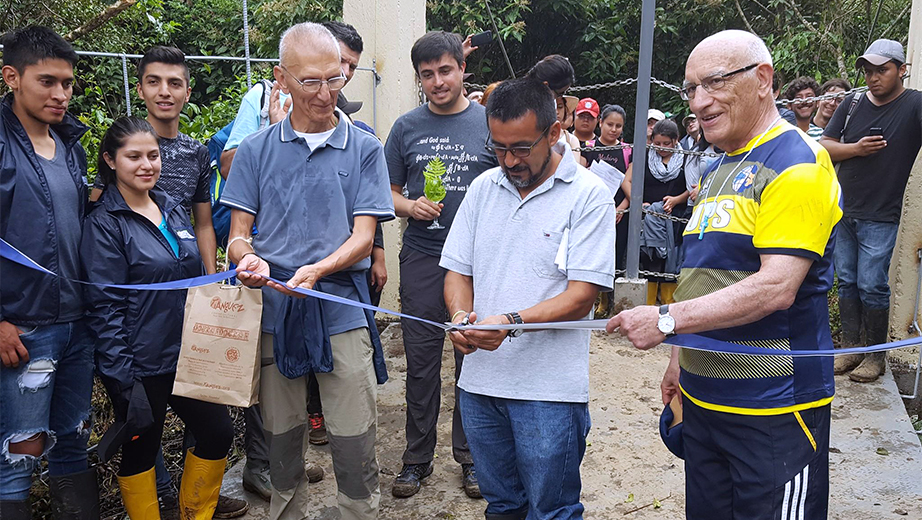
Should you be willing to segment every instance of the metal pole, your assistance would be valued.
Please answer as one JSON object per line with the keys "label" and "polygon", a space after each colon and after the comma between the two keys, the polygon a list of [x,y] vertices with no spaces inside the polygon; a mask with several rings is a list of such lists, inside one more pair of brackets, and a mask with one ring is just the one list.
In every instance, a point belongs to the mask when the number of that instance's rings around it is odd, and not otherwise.
{"label": "metal pole", "polygon": [[652,65],[653,35],[655,16],[655,0],[642,0],[642,17],[639,59],[634,132],[633,165],[630,214],[630,227],[627,247],[626,270],[626,278],[635,279],[639,277],[640,243],[640,233],[642,226],[642,206],[645,171],[647,114],[649,108]]}
{"label": "metal pole", "polygon": [[125,54],[122,54],[121,57],[123,77],[124,87],[124,91],[126,103],[126,111],[128,116],[131,116],[132,111],[131,108],[129,79],[128,75],[127,64],[127,59]]}
{"label": "metal pole", "polygon": [[377,72],[376,59],[377,58],[373,58],[372,66],[373,78],[372,76],[373,86],[373,128],[376,134],[379,132],[377,122],[378,124],[377,111],[377,92],[378,86],[380,82],[380,77]]}
{"label": "metal pole", "polygon": [[509,59],[504,45],[503,40],[499,31],[490,7],[489,0],[485,0],[485,2],[488,14],[491,20],[491,23],[497,39],[499,43],[504,59],[509,70],[512,78],[515,79],[516,77],[514,70]]}
{"label": "metal pole", "polygon": [[247,85],[249,89],[253,85],[252,78],[250,53],[249,36],[248,13],[248,7],[247,0],[242,0],[243,18],[244,42],[244,50],[245,56]]}

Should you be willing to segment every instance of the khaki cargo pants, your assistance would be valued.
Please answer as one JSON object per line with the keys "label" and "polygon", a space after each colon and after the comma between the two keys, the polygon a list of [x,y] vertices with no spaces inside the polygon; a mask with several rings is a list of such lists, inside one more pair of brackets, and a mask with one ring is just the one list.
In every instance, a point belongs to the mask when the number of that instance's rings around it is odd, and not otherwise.
{"label": "khaki cargo pants", "polygon": [[[331,336],[334,370],[329,373],[316,373],[323,401],[324,414],[338,490],[338,504],[343,520],[364,520],[377,518],[380,499],[379,474],[375,451],[376,425],[376,379],[372,361],[373,347],[366,327]],[[288,379],[279,372],[273,360],[273,336],[263,332],[261,339],[262,362],[259,398],[265,429],[270,439],[269,459],[272,492],[269,520],[301,520],[314,515],[309,504],[308,481],[304,472],[307,424],[308,378]]]}

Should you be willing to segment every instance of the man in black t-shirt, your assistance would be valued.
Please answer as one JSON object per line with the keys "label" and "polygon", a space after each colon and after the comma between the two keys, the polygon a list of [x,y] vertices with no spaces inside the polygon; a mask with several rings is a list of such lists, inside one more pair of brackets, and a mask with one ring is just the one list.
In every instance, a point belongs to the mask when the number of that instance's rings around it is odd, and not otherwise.
{"label": "man in black t-shirt", "polygon": [[[835,262],[838,278],[843,347],[859,346],[860,340],[860,324],[864,323],[868,345],[887,342],[890,293],[888,272],[898,230],[904,193],[911,169],[922,144],[922,92],[904,88],[902,81],[907,67],[902,46],[897,41],[880,39],[874,42],[855,64],[863,70],[868,89],[867,95],[858,92],[845,98],[826,127],[820,142],[828,151],[833,161],[839,163],[838,177],[843,191],[844,216],[838,227]],[[875,381],[885,371],[885,353],[837,356],[834,371],[839,374],[851,371],[850,378],[858,383]]]}

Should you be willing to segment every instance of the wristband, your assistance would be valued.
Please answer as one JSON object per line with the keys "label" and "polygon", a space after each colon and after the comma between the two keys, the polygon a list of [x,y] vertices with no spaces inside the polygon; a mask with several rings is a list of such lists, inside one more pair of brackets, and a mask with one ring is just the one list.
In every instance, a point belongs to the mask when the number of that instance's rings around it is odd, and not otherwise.
{"label": "wristband", "polygon": [[246,243],[251,245],[251,238],[249,238],[241,236],[238,236],[231,238],[226,247],[226,250],[229,250],[230,246],[235,242],[239,240],[245,241]]}
{"label": "wristband", "polygon": [[461,310],[457,310],[452,316],[450,321],[453,322],[459,314],[465,313],[468,311]]}

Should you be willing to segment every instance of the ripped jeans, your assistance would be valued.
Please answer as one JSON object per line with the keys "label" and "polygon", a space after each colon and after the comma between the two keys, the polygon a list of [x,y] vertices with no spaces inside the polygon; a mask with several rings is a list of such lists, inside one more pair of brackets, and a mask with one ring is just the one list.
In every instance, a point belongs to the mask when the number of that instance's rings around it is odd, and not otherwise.
{"label": "ripped jeans", "polygon": [[81,321],[33,327],[21,326],[20,340],[29,353],[29,361],[11,369],[0,364],[0,474],[0,500],[20,501],[28,498],[32,474],[39,460],[30,455],[10,453],[10,444],[23,441],[41,433],[46,433],[43,453],[48,457],[50,475],[57,476],[75,473],[87,469],[87,445],[90,429],[90,413],[93,378],[93,344],[86,325]]}

